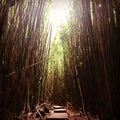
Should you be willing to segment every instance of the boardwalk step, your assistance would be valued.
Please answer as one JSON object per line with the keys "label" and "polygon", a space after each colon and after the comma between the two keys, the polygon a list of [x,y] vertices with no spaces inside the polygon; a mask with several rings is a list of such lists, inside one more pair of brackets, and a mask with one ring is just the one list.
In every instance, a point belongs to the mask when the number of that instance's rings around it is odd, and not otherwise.
{"label": "boardwalk step", "polygon": [[54,113],[52,114],[45,119],[47,120],[68,120],[68,114],[66,113]]}
{"label": "boardwalk step", "polygon": [[65,113],[66,111],[66,109],[54,109],[54,112],[57,113]]}
{"label": "boardwalk step", "polygon": [[61,106],[53,106],[54,109],[63,109],[65,107]]}

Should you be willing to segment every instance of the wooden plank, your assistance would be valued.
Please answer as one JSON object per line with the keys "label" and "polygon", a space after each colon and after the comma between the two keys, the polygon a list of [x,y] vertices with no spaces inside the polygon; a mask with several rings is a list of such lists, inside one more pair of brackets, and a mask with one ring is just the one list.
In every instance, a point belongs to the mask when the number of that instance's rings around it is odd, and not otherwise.
{"label": "wooden plank", "polygon": [[61,106],[53,106],[54,109],[63,109],[65,107]]}
{"label": "wooden plank", "polygon": [[52,114],[45,119],[48,120],[58,120],[56,119],[61,120],[68,120],[68,114],[66,113],[54,113]]}
{"label": "wooden plank", "polygon": [[62,113],[66,112],[66,109],[54,109],[54,112],[57,113]]}

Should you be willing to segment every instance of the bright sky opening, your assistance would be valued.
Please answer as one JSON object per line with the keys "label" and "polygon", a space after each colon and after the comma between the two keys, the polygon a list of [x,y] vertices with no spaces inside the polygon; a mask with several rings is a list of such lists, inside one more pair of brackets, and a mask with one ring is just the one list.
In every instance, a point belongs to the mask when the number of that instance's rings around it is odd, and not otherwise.
{"label": "bright sky opening", "polygon": [[62,24],[67,24],[68,20],[67,20],[69,15],[70,5],[70,0],[52,0],[50,8],[51,8],[50,11],[50,24],[52,24],[52,38],[54,38],[54,37],[57,32],[59,27],[61,27]]}
{"label": "bright sky opening", "polygon": [[57,27],[61,25],[62,24],[68,23],[67,22],[67,16],[69,12],[69,0],[53,0],[51,5],[50,14],[50,22],[52,23],[53,27]]}

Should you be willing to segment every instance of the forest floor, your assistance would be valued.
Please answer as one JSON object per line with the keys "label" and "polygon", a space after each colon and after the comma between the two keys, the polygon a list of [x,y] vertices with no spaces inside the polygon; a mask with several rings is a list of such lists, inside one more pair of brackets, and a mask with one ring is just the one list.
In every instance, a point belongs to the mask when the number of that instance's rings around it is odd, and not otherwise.
{"label": "forest floor", "polygon": [[[20,114],[19,119],[20,120],[47,120],[47,117],[51,115],[52,114],[54,114],[54,110],[52,106],[48,107],[48,105],[46,108],[46,104],[44,104],[36,106],[34,110],[33,111],[26,114],[23,112]],[[88,112],[83,114],[80,110],[80,112],[78,111],[73,110],[72,108],[67,108],[69,107],[64,106],[64,109],[66,109],[66,113],[68,117],[68,120],[100,120],[98,116],[97,115],[95,116],[92,115]]]}

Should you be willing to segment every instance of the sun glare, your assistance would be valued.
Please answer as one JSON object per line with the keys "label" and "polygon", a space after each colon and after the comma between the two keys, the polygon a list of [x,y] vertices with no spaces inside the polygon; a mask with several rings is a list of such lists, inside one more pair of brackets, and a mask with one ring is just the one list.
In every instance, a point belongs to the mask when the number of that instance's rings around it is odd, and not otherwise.
{"label": "sun glare", "polygon": [[69,4],[68,0],[63,0],[65,1],[61,0],[53,0],[52,5],[51,3],[50,17],[50,22],[52,23],[53,27],[57,27],[61,25],[62,24],[68,23],[67,22],[67,17],[69,8]]}

